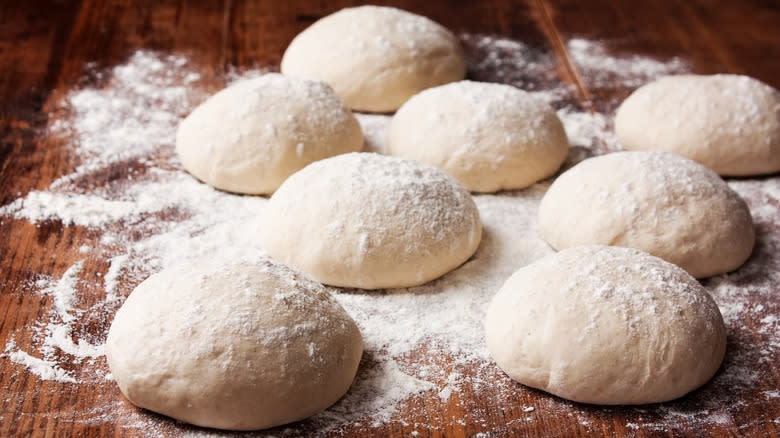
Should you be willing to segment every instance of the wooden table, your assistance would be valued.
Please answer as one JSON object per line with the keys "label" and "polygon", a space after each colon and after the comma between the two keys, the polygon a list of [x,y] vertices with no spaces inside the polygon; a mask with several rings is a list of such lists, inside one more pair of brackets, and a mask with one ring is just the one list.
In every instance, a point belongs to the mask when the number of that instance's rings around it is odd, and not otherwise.
{"label": "wooden table", "polygon": [[[117,65],[140,47],[183,54],[208,67],[199,72],[216,90],[222,86],[230,69],[257,66],[277,69],[284,49],[293,36],[319,17],[356,3],[344,0],[230,1],[120,1],[2,2],[0,11],[0,205],[5,205],[33,190],[43,190],[78,164],[65,146],[45,134],[52,110],[69,90],[82,83],[87,62],[95,71]],[[620,83],[589,83],[567,51],[566,42],[575,37],[602,40],[615,55],[644,55],[666,60],[679,56],[697,73],[726,72],[748,74],[780,89],[780,5],[772,1],[669,0],[648,2],[613,0],[529,0],[525,1],[493,0],[485,1],[401,1],[381,2],[428,16],[459,34],[488,34],[519,41],[552,54],[559,61],[550,78],[537,82],[540,88],[550,81],[573,85],[573,106],[609,114],[632,89]],[[699,421],[701,397],[687,397],[673,404],[640,408],[620,407],[605,408],[572,404],[517,385],[516,396],[506,398],[488,385],[459,394],[462,403],[447,403],[435,395],[419,397],[401,406],[400,416],[376,428],[351,424],[333,433],[348,436],[410,436],[414,431],[420,436],[593,436],[661,436],[780,436],[780,367],[777,363],[778,324],[759,327],[759,320],[780,316],[780,295],[765,295],[747,303],[761,307],[740,337],[774,344],[767,361],[748,365],[759,375],[752,384],[724,399],[719,421]],[[0,358],[0,436],[28,436],[177,435],[194,429],[145,412],[135,411],[110,422],[95,421],[97,407],[125,403],[114,384],[72,385],[39,379],[5,358]],[[51,300],[30,291],[30,283],[40,274],[59,278],[77,258],[80,246],[99,237],[100,232],[51,220],[35,224],[3,215],[0,221],[0,343],[5,346],[13,333],[17,347],[29,346],[36,319],[53,305]],[[102,183],[127,177],[128,168],[119,167],[86,183]],[[778,269],[772,258],[780,249],[763,248],[752,264],[766,260],[765,269]],[[759,230],[759,240],[780,235],[780,217]],[[291,435],[310,435],[317,432],[305,424],[273,432]],[[104,337],[110,321],[90,321],[88,327],[97,339]],[[89,259],[82,268],[88,274],[106,271],[106,262]],[[131,426],[143,415],[159,426],[141,430]],[[525,413],[523,406],[538,406]],[[730,348],[740,341],[731,337]],[[559,408],[546,411],[552,402]],[[679,421],[665,421],[672,414]],[[478,410],[480,421],[473,421]]]}

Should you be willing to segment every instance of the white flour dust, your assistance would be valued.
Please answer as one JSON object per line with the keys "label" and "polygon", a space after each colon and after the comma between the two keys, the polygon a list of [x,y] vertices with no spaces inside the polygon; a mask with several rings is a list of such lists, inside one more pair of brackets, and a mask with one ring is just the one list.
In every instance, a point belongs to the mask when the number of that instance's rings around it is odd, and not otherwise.
{"label": "white flour dust", "polygon": [[[91,385],[108,394],[117,391],[101,353],[106,331],[96,335],[88,330],[90,321],[108,321],[134,287],[153,272],[189,260],[251,257],[264,252],[248,235],[264,208],[268,198],[234,195],[212,189],[184,173],[172,149],[178,121],[205,97],[214,84],[203,84],[197,68],[184,57],[140,50],[119,67],[91,73],[105,83],[99,87],[74,89],[53,114],[49,135],[60,139],[79,164],[72,173],[60,177],[47,190],[31,192],[0,208],[3,219],[40,223],[57,220],[65,227],[86,227],[100,237],[78,244],[77,253],[83,258],[59,274],[29,279],[27,290],[50,308],[33,327],[20,329],[6,341],[4,357],[42,380],[52,380],[67,385]],[[421,287],[373,292],[333,289],[337,298],[359,325],[367,347],[357,380],[347,395],[334,406],[309,420],[272,431],[276,435],[326,434],[354,425],[373,428],[393,421],[410,426],[396,415],[418,404],[441,406],[457,404],[468,417],[441,420],[454,425],[474,425],[483,436],[499,435],[508,429],[490,429],[483,406],[460,394],[487,388],[498,395],[492,402],[496,409],[511,405],[527,414],[513,422],[534,423],[551,414],[571,418],[585,427],[615,408],[592,409],[543,395],[535,405],[518,404],[517,394],[527,390],[509,380],[493,365],[483,341],[482,323],[489,300],[512,271],[552,252],[535,231],[538,203],[550,183],[546,180],[525,190],[474,196],[484,224],[483,242],[474,257],[454,271]],[[682,416],[705,425],[721,424],[733,405],[748,407],[762,402],[739,397],[760,383],[777,359],[778,304],[770,296],[780,280],[780,237],[771,225],[777,220],[780,186],[775,178],[737,181],[731,185],[748,200],[759,229],[759,247],[747,265],[733,274],[716,277],[705,283],[719,304],[729,327],[729,353],[724,367],[711,383],[682,401],[621,411],[632,419],[627,428],[671,431]],[[619,148],[611,130],[612,115],[580,109],[594,107],[574,102],[574,88],[555,77],[556,59],[550,51],[503,38],[472,34],[463,36],[471,79],[505,82],[538,94],[557,108],[573,147],[567,166],[589,156]],[[612,57],[599,42],[576,39],[566,45],[587,83],[598,86],[607,82],[629,88],[661,75],[685,70],[683,61],[664,62],[644,57]],[[220,435],[147,414],[122,401],[112,401],[92,407],[85,421],[96,423],[115,422],[149,436]],[[383,153],[389,116],[357,114],[366,136],[366,149]],[[87,259],[102,262],[100,272],[84,272]],[[429,431],[437,426],[422,422],[412,424],[416,431]],[[763,336],[753,340],[746,320]],[[766,398],[778,397],[767,387]]]}
{"label": "white flour dust", "polygon": [[15,349],[14,343],[10,341],[6,347],[7,357],[14,363],[24,366],[32,373],[44,380],[53,380],[65,383],[77,383],[76,379],[70,375],[67,371],[61,369],[55,361],[46,360],[35,357],[19,349]]}
{"label": "white flour dust", "polygon": [[688,67],[685,61],[678,58],[663,61],[645,56],[635,55],[620,57],[611,56],[605,46],[598,42],[580,38],[573,38],[566,43],[567,52],[589,86],[595,88],[621,86],[635,88],[655,78],[663,76],[687,71]]}

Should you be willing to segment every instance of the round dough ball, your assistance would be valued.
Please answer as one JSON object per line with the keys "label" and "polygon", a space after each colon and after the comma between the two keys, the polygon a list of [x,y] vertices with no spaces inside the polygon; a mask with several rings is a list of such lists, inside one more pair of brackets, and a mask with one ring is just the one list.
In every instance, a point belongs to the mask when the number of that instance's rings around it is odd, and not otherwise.
{"label": "round dough ball", "polygon": [[137,287],[116,314],[106,342],[106,354],[110,368],[123,394],[135,405],[199,426],[236,430],[251,430],[271,427],[303,419],[327,408],[345,393],[353,381],[362,353],[362,338],[353,320],[321,285],[270,259],[219,264],[208,261],[165,270],[148,278]]}
{"label": "round dough ball", "polygon": [[588,244],[601,244],[637,248],[677,265],[698,278],[729,272],[741,266],[751,254],[755,239],[755,233],[749,209],[740,196],[712,171],[688,159],[665,152],[619,152],[585,160],[562,174],[551,186],[541,201],[539,212],[539,227],[542,237],[556,249]]}
{"label": "round dough ball", "polygon": [[569,146],[568,138],[561,122],[554,111],[548,104],[517,88],[501,84],[461,81],[426,90],[414,96],[401,107],[392,119],[388,145],[390,154],[420,161],[440,168],[457,179],[469,190],[479,192],[493,192],[505,189],[521,189],[555,173],[567,157]]}
{"label": "round dough ball", "polygon": [[481,239],[481,223],[478,210],[468,191],[453,179],[437,169],[415,161],[367,153],[351,153],[313,163],[290,177],[271,198],[266,207],[260,231],[267,252],[275,258],[329,285],[369,289],[407,287],[422,284],[443,275],[465,262],[475,251]]}
{"label": "round dough ball", "polygon": [[257,78],[239,82],[219,92],[199,106],[181,122],[177,133],[176,150],[185,169],[199,179],[219,189],[244,194],[271,194],[291,174],[310,163],[330,156],[362,150],[363,140],[360,125],[351,112],[327,84],[317,81],[286,77],[279,74],[267,74]]}
{"label": "round dough ball", "polygon": [[721,175],[742,176],[772,173],[780,170],[780,93],[768,85],[747,76],[719,74],[715,75],[685,75],[665,77],[639,88],[621,104],[615,118],[615,130],[619,141],[626,150],[663,150],[679,154],[703,164]]}
{"label": "round dough ball", "polygon": [[505,283],[490,303],[485,324],[487,346],[497,365],[516,381],[573,401],[597,404],[640,404],[661,402],[677,398],[699,387],[711,378],[720,366],[726,347],[726,330],[717,305],[697,281],[678,267],[635,249],[598,246],[583,246],[565,250],[542,259],[515,272]]}
{"label": "round dough ball", "polygon": [[463,79],[466,72],[466,63],[457,38],[446,29],[428,18],[390,7],[362,6],[344,9],[320,19],[294,38],[285,52],[281,64],[281,71],[285,74],[318,78],[330,84],[336,92],[351,108],[362,111],[381,112],[394,111],[410,97],[423,89]]}

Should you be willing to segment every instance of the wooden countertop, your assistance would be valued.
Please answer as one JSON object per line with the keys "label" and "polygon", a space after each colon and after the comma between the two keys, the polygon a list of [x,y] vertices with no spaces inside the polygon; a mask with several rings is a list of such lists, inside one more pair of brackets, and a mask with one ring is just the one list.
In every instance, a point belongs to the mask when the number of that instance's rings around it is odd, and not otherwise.
{"label": "wooden countertop", "polygon": [[[33,190],[45,190],[55,179],[72,171],[79,163],[66,145],[47,134],[52,112],[69,90],[87,83],[99,83],[99,78],[84,79],[85,65],[98,72],[124,62],[133,52],[142,48],[185,55],[204,68],[199,73],[214,90],[222,87],[233,69],[258,67],[276,70],[288,41],[313,21],[340,8],[360,3],[343,0],[231,1],[38,1],[0,3],[0,205],[8,205]],[[662,60],[681,59],[693,73],[745,73],[780,89],[780,5],[772,1],[659,0],[654,2],[552,0],[490,1],[379,1],[430,17],[458,34],[491,35],[522,42],[556,58],[555,68],[545,78],[526,78],[538,89],[556,82],[572,86],[571,106],[608,115],[633,88],[617,81],[590,81],[568,51],[567,41],[578,38],[602,42],[616,56],[640,55]],[[740,365],[754,378],[718,399],[716,405],[703,403],[703,396],[689,396],[669,404],[641,407],[604,407],[576,405],[515,384],[516,392],[499,391],[490,384],[463,391],[449,401],[431,393],[399,404],[399,414],[377,427],[350,423],[330,433],[342,436],[773,436],[780,436],[780,368],[777,354],[780,343],[780,282],[767,286],[761,281],[780,266],[780,214],[769,212],[770,220],[758,224],[759,243],[752,259],[736,274],[737,286],[747,290],[761,282],[765,293],[745,297],[743,304],[752,309],[742,331],[730,332],[729,349],[734,352],[742,345],[768,345],[764,355],[748,355],[748,362],[727,359],[724,367]],[[113,382],[76,385],[41,379],[4,355],[0,360],[0,436],[150,436],[205,432],[144,411],[126,409],[108,421],[99,420],[108,408],[127,405]],[[99,239],[101,231],[51,220],[36,223],[2,214],[0,224],[0,342],[7,349],[12,338],[17,348],[33,348],[36,321],[54,305],[51,299],[32,290],[30,284],[42,275],[58,278],[79,258],[79,247]],[[119,166],[81,183],[106,183],[128,177],[128,166]],[[88,319],[86,327],[96,340],[103,339],[111,320]],[[270,431],[282,435],[313,435],[318,431],[305,423]],[[81,271],[87,275],[106,272],[106,260],[86,259]],[[780,205],[780,199],[760,195],[747,199],[752,208]],[[761,178],[765,185],[780,180],[777,175]],[[704,281],[706,287],[716,287],[718,279]],[[104,358],[97,357],[98,366],[105,368]],[[98,298],[87,296],[80,298],[90,303]],[[154,427],[135,427],[144,421]],[[78,376],[79,368],[67,370]]]}

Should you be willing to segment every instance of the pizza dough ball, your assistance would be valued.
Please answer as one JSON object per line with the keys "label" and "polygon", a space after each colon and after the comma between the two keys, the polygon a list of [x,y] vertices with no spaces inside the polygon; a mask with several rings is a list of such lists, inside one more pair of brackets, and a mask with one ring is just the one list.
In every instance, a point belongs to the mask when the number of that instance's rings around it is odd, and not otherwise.
{"label": "pizza dough ball", "polygon": [[260,229],[261,237],[268,254],[328,285],[369,289],[404,287],[419,285],[441,276],[465,262],[475,251],[481,239],[481,222],[477,208],[468,191],[453,179],[437,169],[415,161],[367,153],[353,153],[339,156],[313,163],[290,177],[271,198],[267,205]]}
{"label": "pizza dough ball", "polygon": [[539,210],[539,227],[542,237],[556,249],[589,244],[601,244],[637,248],[680,266],[698,279],[731,271],[742,265],[751,254],[755,239],[755,233],[750,212],[744,201],[717,175],[705,167],[677,155],[663,152],[619,152],[585,160],[559,176],[542,199]]}
{"label": "pizza dough ball", "polygon": [[362,111],[381,112],[394,111],[411,96],[427,88],[463,79],[466,72],[466,63],[457,38],[446,29],[428,18],[390,7],[363,6],[344,9],[320,19],[294,38],[285,52],[281,64],[281,70],[284,74],[317,78],[329,83],[351,108]]}
{"label": "pizza dough ball", "polygon": [[563,126],[552,107],[528,93],[508,85],[467,81],[462,81],[425,90],[414,96],[401,107],[393,118],[389,132],[389,154],[414,159],[440,168],[457,179],[469,190],[479,192],[494,192],[499,190],[524,188],[555,173],[567,157],[569,145]]}
{"label": "pizza dough ball", "polygon": [[278,263],[265,258],[260,260],[218,264],[208,261],[165,270],[148,278],[137,287],[116,314],[106,342],[106,354],[110,368],[123,394],[135,405],[199,426],[236,430],[249,430],[267,428],[303,419],[325,409],[339,399],[352,384],[362,353],[362,338],[353,320],[322,286]]}
{"label": "pizza dough ball", "polygon": [[363,140],[360,125],[349,110],[328,85],[321,82],[287,77],[277,74],[267,74],[257,78],[239,82],[219,92],[199,106],[179,125],[176,141],[176,150],[185,169],[199,179],[217,188],[232,192],[250,194],[270,194],[291,174],[314,161],[334,155],[362,150]]}
{"label": "pizza dough ball", "polygon": [[639,88],[622,103],[615,116],[615,131],[622,146],[628,150],[663,150],[679,154],[703,164],[721,175],[742,176],[772,173],[780,170],[780,93],[770,86],[750,77],[730,74],[712,75],[685,75],[665,77]]}
{"label": "pizza dough ball", "polygon": [[641,404],[668,401],[682,396],[707,382],[720,367],[726,348],[726,330],[717,305],[697,281],[678,267],[636,249],[598,246],[582,246],[565,250],[542,259],[515,272],[505,283],[490,303],[485,324],[487,346],[497,365],[516,381],[573,401],[597,404]]}

